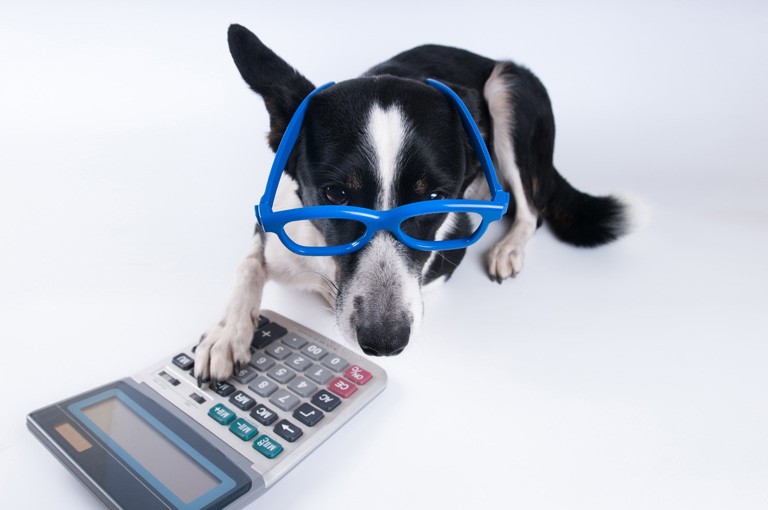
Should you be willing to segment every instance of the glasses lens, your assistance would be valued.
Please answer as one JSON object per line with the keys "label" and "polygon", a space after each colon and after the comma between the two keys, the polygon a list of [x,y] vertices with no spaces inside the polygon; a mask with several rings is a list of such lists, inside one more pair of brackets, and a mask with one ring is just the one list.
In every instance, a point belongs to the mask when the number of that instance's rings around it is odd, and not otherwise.
{"label": "glasses lens", "polygon": [[364,224],[353,220],[335,219],[316,219],[314,220],[303,220],[287,223],[284,228],[285,232],[292,241],[301,246],[310,248],[317,247],[342,246],[353,242],[361,238],[367,232]]}
{"label": "glasses lens", "polygon": [[402,222],[400,226],[404,233],[415,239],[423,241],[436,241],[465,239],[471,237],[478,229],[482,222],[482,217],[476,213],[461,212],[454,213],[425,214],[408,218]]}

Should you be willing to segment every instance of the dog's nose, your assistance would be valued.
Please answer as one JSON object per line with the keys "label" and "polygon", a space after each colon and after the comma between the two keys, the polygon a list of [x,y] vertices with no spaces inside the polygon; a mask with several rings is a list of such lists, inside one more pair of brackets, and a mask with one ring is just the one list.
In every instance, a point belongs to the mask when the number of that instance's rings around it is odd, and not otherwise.
{"label": "dog's nose", "polygon": [[357,326],[357,338],[363,352],[369,355],[376,356],[392,356],[400,354],[405,348],[409,341],[411,329],[409,325],[386,326],[382,325],[376,325],[372,326]]}

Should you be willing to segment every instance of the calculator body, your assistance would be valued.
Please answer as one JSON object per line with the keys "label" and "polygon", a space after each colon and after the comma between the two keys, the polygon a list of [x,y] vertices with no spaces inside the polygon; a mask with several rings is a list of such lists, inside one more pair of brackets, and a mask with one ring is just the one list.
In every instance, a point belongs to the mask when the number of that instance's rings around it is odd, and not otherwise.
{"label": "calculator body", "polygon": [[259,328],[254,334],[252,363],[217,388],[199,387],[193,375],[193,347],[176,353],[129,378],[122,379],[30,413],[27,421],[29,429],[54,455],[109,508],[138,509],[240,509],[261,495],[382,391],[386,385],[386,372],[368,359],[291,320],[270,311],[263,311]]}

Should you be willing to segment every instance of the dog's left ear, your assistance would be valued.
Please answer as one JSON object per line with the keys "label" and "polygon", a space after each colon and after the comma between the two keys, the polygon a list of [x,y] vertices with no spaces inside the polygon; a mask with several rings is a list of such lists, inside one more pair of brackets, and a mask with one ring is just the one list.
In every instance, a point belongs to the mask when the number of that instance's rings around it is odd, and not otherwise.
{"label": "dog's left ear", "polygon": [[242,77],[252,90],[261,95],[270,116],[270,132],[268,138],[269,146],[276,152],[288,123],[301,102],[315,87],[312,83],[261,42],[256,35],[240,25],[234,24],[229,27],[228,34],[229,50]]}

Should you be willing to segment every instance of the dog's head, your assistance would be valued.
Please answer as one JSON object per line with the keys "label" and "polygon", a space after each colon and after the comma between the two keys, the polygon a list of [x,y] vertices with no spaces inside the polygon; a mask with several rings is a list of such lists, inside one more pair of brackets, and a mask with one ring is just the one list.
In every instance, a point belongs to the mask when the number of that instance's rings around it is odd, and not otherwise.
{"label": "dog's head", "polygon": [[[445,96],[422,81],[392,76],[359,77],[339,83],[319,93],[309,105],[300,136],[284,171],[296,181],[299,198],[304,205],[347,204],[384,211],[411,202],[461,197],[479,171],[457,113]],[[396,355],[404,349],[420,321],[422,312],[422,285],[441,276],[448,276],[463,255],[463,250],[440,253],[415,250],[402,245],[389,232],[381,231],[363,248],[353,253],[336,257],[337,317],[346,334],[358,341],[364,352],[374,355]],[[244,28],[234,24],[229,31],[229,45],[234,61],[247,84],[263,98],[270,117],[269,146],[276,151],[288,123],[300,102],[316,87]],[[421,239],[440,239],[471,233],[469,220],[461,214],[427,216],[404,225]],[[355,225],[332,220],[314,221],[313,226],[329,244],[343,244],[355,238]],[[466,90],[454,87],[471,109],[479,109],[479,100]]]}

